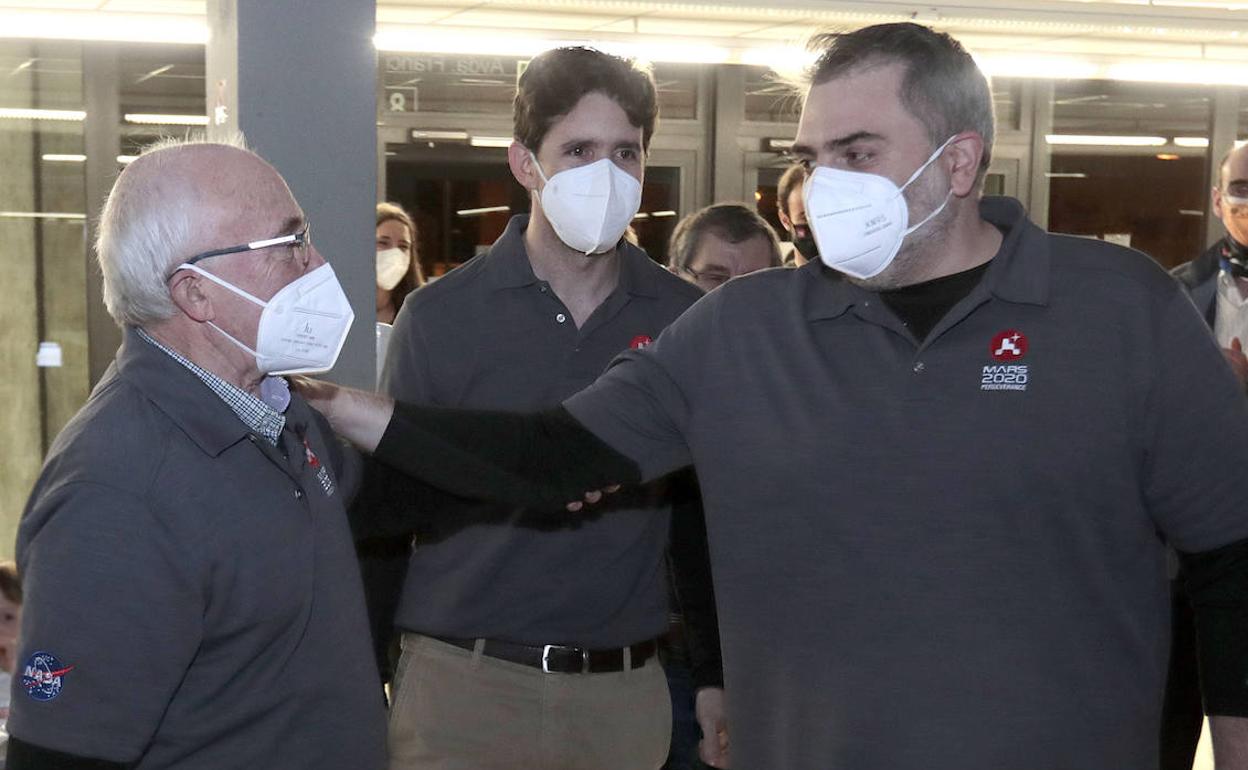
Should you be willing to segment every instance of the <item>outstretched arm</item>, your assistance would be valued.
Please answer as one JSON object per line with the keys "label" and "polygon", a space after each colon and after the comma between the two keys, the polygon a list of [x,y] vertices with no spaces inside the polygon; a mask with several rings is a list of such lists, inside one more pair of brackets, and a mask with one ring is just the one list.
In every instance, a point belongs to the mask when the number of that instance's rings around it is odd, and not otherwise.
{"label": "outstretched arm", "polygon": [[425,407],[393,402],[389,397],[317,381],[299,380],[299,391],[328,418],[335,431],[380,461],[452,494],[540,509],[580,509],[580,501],[597,502],[603,491],[619,485],[639,483],[642,477],[637,465],[600,440],[561,407],[531,414]]}

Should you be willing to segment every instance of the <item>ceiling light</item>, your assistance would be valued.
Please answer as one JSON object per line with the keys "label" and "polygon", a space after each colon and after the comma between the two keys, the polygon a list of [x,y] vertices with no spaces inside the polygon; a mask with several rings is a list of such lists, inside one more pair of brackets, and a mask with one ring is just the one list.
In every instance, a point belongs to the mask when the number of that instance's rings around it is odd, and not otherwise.
{"label": "ceiling light", "polygon": [[1044,177],[1051,179],[1085,179],[1089,176],[1083,172],[1045,172]]}
{"label": "ceiling light", "polygon": [[1176,146],[1190,148],[1207,148],[1209,145],[1209,139],[1205,137],[1174,137],[1173,141]]}
{"label": "ceiling light", "polygon": [[0,10],[0,38],[26,38],[186,44],[206,44],[209,38],[207,22],[201,15],[108,12],[64,10],[60,11]]}
{"label": "ceiling light", "polygon": [[207,126],[210,121],[206,115],[147,114],[141,113],[128,113],[123,116],[126,122],[137,124],[168,125]]}
{"label": "ceiling light", "polygon": [[119,164],[126,165],[138,159],[138,155],[117,155],[116,160]]}
{"label": "ceiling light", "polygon": [[1140,147],[1163,146],[1167,143],[1166,138],[1153,136],[1131,136],[1089,135],[1048,134],[1045,141],[1050,145],[1101,146],[1123,146]]}
{"label": "ceiling light", "polygon": [[70,121],[83,121],[86,117],[86,112],[79,110],[65,110],[18,108],[0,108],[0,119],[18,119],[41,120]]}
{"label": "ceiling light", "polygon": [[476,216],[494,213],[510,212],[510,206],[497,206],[457,210],[456,215],[461,217]]}
{"label": "ceiling light", "polygon": [[1180,158],[1179,154],[1169,153],[1160,153],[1155,156],[1157,160],[1168,161],[1172,161],[1179,160]]}
{"label": "ceiling light", "polygon": [[410,132],[410,136],[413,140],[424,141],[468,141],[470,137],[467,131],[459,130],[434,130],[414,129]]}
{"label": "ceiling light", "polygon": [[41,155],[41,160],[48,162],[73,162],[80,163],[86,161],[86,155],[82,154],[58,154],[50,153]]}
{"label": "ceiling light", "polygon": [[508,148],[514,141],[511,137],[495,136],[472,136],[470,139],[470,145],[474,147],[489,148]]}
{"label": "ceiling light", "polygon": [[37,212],[0,211],[0,218],[38,219],[59,220],[85,220],[85,214],[79,213]]}
{"label": "ceiling light", "polygon": [[676,216],[677,211],[671,210],[664,210],[652,212],[652,217],[656,218],[671,217]]}

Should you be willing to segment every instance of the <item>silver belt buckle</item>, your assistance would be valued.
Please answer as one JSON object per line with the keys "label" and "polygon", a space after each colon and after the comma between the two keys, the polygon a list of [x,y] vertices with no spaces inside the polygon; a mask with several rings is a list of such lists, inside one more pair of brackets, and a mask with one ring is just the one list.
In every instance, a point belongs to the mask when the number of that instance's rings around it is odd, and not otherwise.
{"label": "silver belt buckle", "polygon": [[[562,673],[551,671],[549,667],[549,659],[552,649],[577,649],[575,648],[568,648],[562,645],[552,645],[548,644],[543,646],[542,657],[542,671],[545,673]],[[582,659],[582,673],[589,673],[589,649],[581,649]]]}

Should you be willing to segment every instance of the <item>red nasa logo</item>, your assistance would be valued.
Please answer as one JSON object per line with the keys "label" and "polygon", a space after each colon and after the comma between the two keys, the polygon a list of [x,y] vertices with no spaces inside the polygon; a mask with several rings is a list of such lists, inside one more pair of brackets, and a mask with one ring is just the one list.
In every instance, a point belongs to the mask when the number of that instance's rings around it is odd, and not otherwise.
{"label": "red nasa logo", "polygon": [[629,344],[629,348],[635,350],[644,348],[650,345],[653,341],[651,337],[643,334],[633,337]]}
{"label": "red nasa logo", "polygon": [[1013,329],[1009,329],[1000,332],[992,338],[989,348],[989,352],[993,359],[1000,362],[1018,360],[1024,357],[1028,349],[1028,340],[1023,334]]}

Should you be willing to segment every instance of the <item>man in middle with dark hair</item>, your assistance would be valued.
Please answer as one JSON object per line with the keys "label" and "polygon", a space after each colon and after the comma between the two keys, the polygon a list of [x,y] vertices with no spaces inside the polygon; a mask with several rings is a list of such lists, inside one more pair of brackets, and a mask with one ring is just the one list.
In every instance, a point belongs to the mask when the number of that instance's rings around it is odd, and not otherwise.
{"label": "man in middle with dark hair", "polygon": [[[577,519],[480,502],[412,511],[421,521],[396,619],[403,650],[394,681],[390,734],[391,769],[562,768],[592,770],[652,770],[667,757],[671,723],[668,689],[656,655],[656,639],[668,629],[668,598],[664,560],[670,509],[661,488],[653,486],[616,495],[607,511]],[[395,398],[431,405],[507,410],[553,407],[594,380],[620,351],[645,346],[702,294],[621,239],[640,205],[645,156],[658,115],[653,77],[630,61],[589,49],[562,47],[535,57],[518,81],[509,165],[517,181],[532,195],[532,215],[515,216],[489,251],[410,297],[396,320],[381,388]]]}
{"label": "man in middle with dark hair", "polygon": [[682,219],[673,232],[669,249],[669,269],[708,292],[735,277],[771,267],[780,267],[782,263],[779,241],[773,228],[752,209],[737,203],[721,203],[708,206]]}

